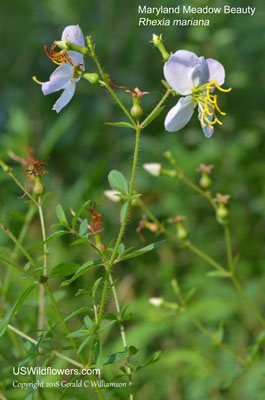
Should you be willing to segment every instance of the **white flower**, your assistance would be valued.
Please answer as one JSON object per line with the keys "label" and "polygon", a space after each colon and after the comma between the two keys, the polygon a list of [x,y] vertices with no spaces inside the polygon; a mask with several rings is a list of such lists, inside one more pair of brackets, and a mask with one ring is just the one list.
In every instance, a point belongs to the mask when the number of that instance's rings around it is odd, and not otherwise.
{"label": "white flower", "polygon": [[[68,104],[74,95],[76,84],[81,78],[76,73],[77,68],[84,70],[84,58],[82,54],[76,51],[71,51],[73,50],[56,52],[55,50],[56,44],[54,43],[49,52],[45,46],[46,54],[59,66],[51,75],[49,81],[42,83],[42,91],[44,96],[63,89],[63,92],[52,108],[58,113]],[[70,43],[83,47],[85,45],[83,33],[78,25],[72,25],[65,28],[62,34],[62,39],[64,42],[67,38]]]}
{"label": "white flower", "polygon": [[149,303],[156,307],[160,307],[163,303],[165,301],[161,298],[154,297],[149,299]]}
{"label": "white flower", "polygon": [[145,163],[144,165],[143,163],[143,168],[152,175],[155,176],[159,176],[161,171],[161,164],[157,163]]}
{"label": "white flower", "polygon": [[104,195],[112,201],[114,202],[118,202],[122,200],[121,199],[118,195],[121,195],[119,194],[121,193],[115,190],[106,190],[105,192],[104,190]]}
{"label": "white flower", "polygon": [[224,83],[225,77],[225,71],[223,66],[217,61],[211,58],[207,59],[203,57],[198,57],[195,53],[185,50],[179,50],[170,56],[169,60],[164,64],[164,74],[167,81],[172,88],[179,94],[186,97],[181,97],[178,102],[168,113],[165,120],[165,129],[170,132],[177,131],[184,127],[190,120],[194,112],[194,108],[198,105],[198,115],[205,137],[211,137],[214,131],[213,125],[217,123],[222,124],[216,115],[216,111],[225,116],[218,106],[217,101],[217,95],[212,94],[215,88],[227,93],[230,89],[225,90],[220,87]]}

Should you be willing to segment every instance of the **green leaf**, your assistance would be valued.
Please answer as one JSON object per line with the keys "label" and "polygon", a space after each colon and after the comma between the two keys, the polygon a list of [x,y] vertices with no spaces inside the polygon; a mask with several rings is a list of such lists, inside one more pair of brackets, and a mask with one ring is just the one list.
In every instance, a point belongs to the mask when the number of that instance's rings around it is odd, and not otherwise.
{"label": "green leaf", "polygon": [[118,254],[120,255],[124,253],[125,249],[125,247],[123,243],[120,243],[118,247]]}
{"label": "green leaf", "polygon": [[29,295],[31,292],[35,287],[35,285],[32,285],[27,288],[15,303],[13,306],[7,313],[0,323],[0,336],[1,338],[4,334],[9,323],[9,322],[13,317],[19,309],[25,300]]}
{"label": "green leaf", "polygon": [[162,352],[163,351],[159,351],[155,352],[149,360],[143,364],[139,365],[135,370],[136,371],[145,367],[158,361],[161,356]]}
{"label": "green leaf", "polygon": [[80,224],[79,231],[79,235],[83,237],[86,236],[89,230],[88,229],[88,223],[87,219],[84,219]]}
{"label": "green leaf", "polygon": [[88,312],[89,311],[89,307],[83,307],[81,308],[80,308],[69,314],[64,318],[64,322],[65,322],[77,315],[84,312]]}
{"label": "green leaf", "polygon": [[70,232],[65,230],[61,230],[59,231],[58,231],[50,235],[45,241],[41,243],[42,245],[55,238],[68,234],[70,234]]}
{"label": "green leaf", "polygon": [[70,285],[71,283],[82,275],[87,271],[94,267],[103,265],[101,261],[93,261],[93,260],[85,263],[78,269],[72,278],[63,282],[62,283],[61,285],[62,287]]}
{"label": "green leaf", "polygon": [[60,222],[64,222],[67,223],[67,220],[63,209],[61,205],[62,204],[58,204],[56,207],[56,213],[57,217]]}
{"label": "green leaf", "polygon": [[84,317],[84,321],[86,325],[89,330],[94,327],[94,323],[91,318],[87,315]]}
{"label": "green leaf", "polygon": [[106,357],[103,361],[103,365],[107,365],[116,363],[128,358],[129,356],[129,350],[125,351],[114,353]]}
{"label": "green leaf", "polygon": [[100,282],[101,284],[102,278],[103,277],[101,277],[97,279],[94,284],[92,290],[92,296],[94,299],[97,290],[99,286]]}
{"label": "green leaf", "polygon": [[125,255],[120,258],[119,261],[120,261],[136,257],[141,255],[147,252],[149,252],[154,249],[158,247],[166,241],[164,240],[162,241],[156,242],[149,245],[136,251]]}
{"label": "green leaf", "polygon": [[106,325],[100,326],[102,327],[98,329],[98,332],[101,332],[110,327],[117,322],[115,321],[111,321],[105,324]]}
{"label": "green leaf", "polygon": [[228,272],[222,271],[217,270],[219,271],[217,271],[213,270],[215,271],[211,271],[207,273],[206,272],[206,276],[210,277],[214,277],[227,278],[231,277],[231,275],[229,271]]}
{"label": "green leaf", "polygon": [[163,110],[165,106],[162,106],[160,107],[144,121],[144,125],[143,123],[142,128],[144,128],[148,125],[155,119],[158,117],[158,116]]}
{"label": "green leaf", "polygon": [[90,335],[90,334],[89,330],[83,329],[69,333],[66,337],[71,338],[72,336],[72,338],[85,336]]}
{"label": "green leaf", "polygon": [[70,244],[72,245],[76,245],[85,243],[88,244],[88,238],[81,238],[76,240],[72,243]]}
{"label": "green leaf", "polygon": [[122,224],[124,220],[129,206],[129,202],[128,201],[124,203],[121,208],[120,215],[120,220]]}
{"label": "green leaf", "polygon": [[90,339],[91,341],[92,336],[88,336],[81,344],[78,349],[77,354],[81,354],[80,353],[85,346],[88,342]]}
{"label": "green leaf", "polygon": [[166,86],[167,90],[169,88],[169,84],[167,83],[168,82],[162,79],[161,82],[165,88]]}
{"label": "green leaf", "polygon": [[102,319],[109,320],[117,320],[118,318],[116,314],[110,313],[112,314],[104,314],[102,317]]}
{"label": "green leaf", "polygon": [[138,353],[139,351],[139,349],[132,345],[130,346],[129,347],[129,355],[132,356]]}
{"label": "green leaf", "polygon": [[94,352],[95,362],[96,368],[99,368],[101,370],[103,369],[102,350],[100,340],[98,337],[95,344]]}
{"label": "green leaf", "polygon": [[108,180],[110,185],[112,189],[120,191],[123,193],[128,193],[128,185],[126,180],[122,173],[116,170],[112,170],[109,174],[108,176]]}
{"label": "green leaf", "polygon": [[123,127],[127,128],[136,129],[134,128],[136,127],[131,124],[127,122],[106,122],[108,123],[104,123],[107,125],[117,127]]}
{"label": "green leaf", "polygon": [[76,272],[80,266],[79,264],[72,262],[68,262],[70,263],[60,263],[53,268],[51,272],[50,277],[54,278],[67,276],[72,274]]}
{"label": "green leaf", "polygon": [[80,208],[77,212],[75,216],[73,218],[71,223],[72,227],[73,228],[74,228],[78,220],[78,219],[84,210],[88,207],[89,207],[89,206],[91,202],[91,200],[89,200],[85,202]]}

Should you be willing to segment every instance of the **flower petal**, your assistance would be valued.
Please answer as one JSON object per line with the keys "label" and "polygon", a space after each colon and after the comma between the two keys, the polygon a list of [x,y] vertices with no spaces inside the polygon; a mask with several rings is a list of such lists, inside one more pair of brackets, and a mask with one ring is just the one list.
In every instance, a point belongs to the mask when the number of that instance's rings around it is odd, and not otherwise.
{"label": "flower petal", "polygon": [[73,77],[73,69],[72,65],[66,63],[61,65],[57,68],[55,70],[50,76],[50,80],[42,84],[42,91],[44,95],[47,95],[62,89],[70,82]]}
{"label": "flower petal", "polygon": [[225,72],[224,68],[221,63],[213,59],[210,58],[206,60],[207,66],[208,64],[209,74],[209,82],[216,80],[219,86],[223,85],[223,84],[225,80]]}
{"label": "flower petal", "polygon": [[193,88],[200,85],[201,81],[202,69],[205,69],[205,61],[203,57],[198,57],[195,53],[185,50],[179,50],[173,54],[165,64],[164,67],[164,75],[167,81],[172,88],[178,93],[182,95],[186,95],[191,94]]}
{"label": "flower petal", "polygon": [[[85,46],[84,36],[81,29],[80,29],[79,25],[70,25],[65,28],[62,34],[62,40],[66,40],[66,38],[72,43],[81,47]],[[82,54],[76,51],[68,51],[69,56],[71,57],[74,63],[74,65],[78,65],[80,64],[84,65],[84,58]]]}
{"label": "flower petal", "polygon": [[[206,119],[204,117],[203,120],[204,124],[202,124],[201,117],[201,115],[203,110],[201,106],[199,106],[198,109],[198,116],[203,132],[205,136],[205,137],[209,138],[213,135],[214,131],[214,127],[210,127]],[[211,122],[213,119],[213,114],[208,116],[208,118]]]}
{"label": "flower petal", "polygon": [[74,81],[71,81],[65,88],[65,89],[62,94],[58,99],[54,105],[52,109],[59,113],[63,107],[64,107],[69,103],[72,98],[74,94],[76,85]]}
{"label": "flower petal", "polygon": [[166,130],[172,132],[180,130],[182,128],[188,123],[192,116],[194,109],[196,105],[192,100],[191,96],[186,96],[188,97],[181,97],[178,102],[168,113],[165,119],[165,124],[164,122],[165,128]]}

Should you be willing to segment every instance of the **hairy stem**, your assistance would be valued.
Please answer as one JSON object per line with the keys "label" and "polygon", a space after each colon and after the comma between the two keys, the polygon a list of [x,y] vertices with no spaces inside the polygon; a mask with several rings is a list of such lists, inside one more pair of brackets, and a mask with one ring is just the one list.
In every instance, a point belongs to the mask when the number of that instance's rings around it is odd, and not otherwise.
{"label": "hairy stem", "polygon": [[[39,286],[39,300],[38,321],[38,330],[42,331],[44,327],[45,305],[45,291],[44,287],[41,283]],[[40,220],[42,235],[43,242],[47,241],[46,240],[46,233],[45,224],[42,206],[41,199],[39,196],[38,201],[38,208]],[[47,245],[48,244],[44,243],[43,248],[43,275],[46,276],[47,274]]]}

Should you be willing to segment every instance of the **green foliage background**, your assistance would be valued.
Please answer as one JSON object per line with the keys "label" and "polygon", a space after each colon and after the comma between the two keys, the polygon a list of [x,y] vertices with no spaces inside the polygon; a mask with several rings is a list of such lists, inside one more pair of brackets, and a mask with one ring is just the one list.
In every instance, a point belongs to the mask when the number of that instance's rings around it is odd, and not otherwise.
{"label": "green foliage background", "polygon": [[[34,74],[42,81],[47,80],[54,67],[43,52],[43,45],[58,40],[65,25],[79,24],[85,34],[92,35],[100,60],[113,82],[133,88],[137,86],[151,94],[143,98],[143,107],[148,113],[164,91],[161,81],[163,64],[159,52],[149,43],[153,32],[163,35],[168,50],[187,49],[218,60],[225,66],[227,78],[225,86],[234,88],[230,94],[221,96],[221,108],[228,112],[210,140],[203,137],[196,115],[180,133],[164,132],[163,121],[166,111],[143,132],[137,178],[138,191],[157,217],[162,220],[181,214],[187,216],[186,224],[193,242],[222,263],[226,260],[223,232],[208,204],[177,180],[150,177],[140,166],[147,162],[162,162],[167,165],[162,153],[170,148],[184,172],[196,181],[200,178],[195,171],[200,162],[214,164],[213,177],[215,191],[232,195],[230,214],[234,254],[239,254],[239,275],[246,291],[262,313],[265,305],[264,244],[265,225],[264,220],[264,174],[265,130],[264,93],[265,34],[264,25],[265,9],[263,0],[251,2],[257,9],[253,17],[242,15],[212,15],[210,27],[138,27],[138,4],[146,4],[140,1],[106,0],[101,2],[93,0],[17,0],[13,2],[2,0],[0,6],[1,30],[0,153],[8,162],[7,149],[23,155],[23,147],[28,141],[35,149],[39,159],[49,158],[49,173],[44,179],[47,191],[53,192],[46,206],[47,227],[55,222],[55,205],[60,202],[66,210],[70,205],[75,209],[88,199],[98,202],[104,221],[104,239],[107,244],[117,232],[119,225],[119,207],[104,198],[103,191],[108,189],[107,175],[111,169],[119,169],[129,179],[134,137],[130,130],[105,126],[104,122],[124,120],[121,112],[102,88],[80,81],[73,101],[58,115],[50,110],[59,94],[44,97],[39,86],[31,79]],[[118,266],[113,275],[120,279],[118,290],[121,299],[128,305],[133,317],[127,324],[129,343],[141,348],[136,362],[142,362],[158,350],[165,352],[159,362],[139,372],[135,379],[136,399],[180,399],[187,400],[224,399],[261,400],[265,398],[264,377],[249,370],[232,384],[227,385],[240,369],[235,360],[210,343],[185,315],[169,313],[154,308],[147,302],[150,296],[160,296],[175,301],[170,282],[176,276],[184,290],[196,287],[197,291],[190,305],[192,312],[213,332],[224,323],[224,341],[238,354],[244,356],[260,332],[258,323],[236,294],[230,283],[223,279],[204,277],[210,267],[174,242],[168,242],[155,251]],[[6,175],[0,172],[0,202],[2,218],[16,235],[20,230],[27,207],[19,197],[21,193]],[[10,400],[24,398],[20,391],[8,389],[12,375],[11,367],[21,358],[7,335],[0,340],[0,386]],[[92,273],[65,290],[58,289],[58,280],[54,280],[54,290],[60,300],[59,304],[65,314],[83,305],[84,296],[73,298],[77,289],[90,287],[97,276]],[[56,250],[50,257],[50,265],[65,261],[85,261],[88,256],[86,247],[69,247],[70,240],[63,238],[52,243]],[[3,315],[13,303],[26,284],[14,272],[8,289],[4,285],[7,267],[1,265],[1,289],[0,311]],[[23,314],[18,314],[15,323],[28,334],[36,329],[37,292],[23,305]],[[136,208],[131,215],[125,238],[126,246],[143,247],[135,231],[142,212]],[[106,335],[105,351],[107,355],[122,348],[117,327]],[[31,224],[26,243],[36,254],[35,239],[42,240],[37,218]],[[194,1],[188,3],[195,6],[220,6],[229,2],[215,1]],[[65,398],[84,399],[85,389],[72,391]],[[126,390],[111,391],[113,399],[127,399]],[[264,354],[260,349],[255,365],[264,370]],[[10,247],[9,239],[0,231],[1,248]],[[162,240],[149,233],[145,233],[147,243]],[[58,398],[52,389],[40,398]],[[94,72],[95,68],[90,59],[86,63],[87,72]],[[82,322],[76,317],[70,328],[77,329]],[[18,166],[12,165],[18,177],[24,178]],[[121,97],[130,105],[130,95],[121,93]],[[113,369],[103,371],[110,380],[113,376]],[[176,6],[175,2],[163,0],[163,6]],[[151,1],[148,6],[162,6],[160,1]],[[175,103],[172,97],[166,104],[167,110]],[[249,7],[249,1],[241,0],[240,7]],[[51,307],[48,311],[51,319],[55,317]],[[111,302],[107,309],[114,310]]]}

